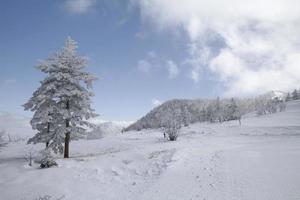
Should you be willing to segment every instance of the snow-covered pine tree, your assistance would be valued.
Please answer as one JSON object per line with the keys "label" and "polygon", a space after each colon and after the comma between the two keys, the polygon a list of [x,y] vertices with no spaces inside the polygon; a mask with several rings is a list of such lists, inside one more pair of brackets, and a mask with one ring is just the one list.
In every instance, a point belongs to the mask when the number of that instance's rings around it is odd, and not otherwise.
{"label": "snow-covered pine tree", "polygon": [[[87,67],[87,61],[84,57],[76,56],[77,43],[69,37],[68,37],[62,50],[56,53],[52,56],[41,63],[37,68],[48,75],[41,83],[42,84],[39,96],[38,98],[46,99],[47,102],[53,102],[54,109],[50,113],[56,121],[52,121],[53,132],[49,136],[51,138],[49,146],[54,148],[58,146],[61,151],[62,143],[64,143],[64,157],[69,158],[69,144],[70,140],[80,138],[88,127],[94,126],[86,120],[97,115],[91,107],[91,98],[94,94],[91,92],[92,82],[97,79],[95,76],[82,70]],[[36,101],[28,102],[25,108],[37,112],[38,109],[45,110],[40,107],[45,101],[36,105]],[[42,118],[47,118],[49,116],[46,111],[39,111],[44,113]],[[36,120],[40,120],[38,114]],[[49,106],[45,105],[43,106],[47,107]]]}

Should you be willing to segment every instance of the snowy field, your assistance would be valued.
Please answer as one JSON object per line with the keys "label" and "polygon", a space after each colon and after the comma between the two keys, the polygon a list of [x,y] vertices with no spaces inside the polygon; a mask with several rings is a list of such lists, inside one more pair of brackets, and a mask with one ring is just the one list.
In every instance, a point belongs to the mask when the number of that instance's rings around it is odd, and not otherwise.
{"label": "snowy field", "polygon": [[58,159],[58,167],[46,169],[39,169],[36,163],[30,168],[25,158],[30,151],[34,153],[44,147],[44,145],[27,145],[23,142],[11,143],[6,147],[0,150],[0,200],[31,200],[48,195],[55,199],[82,200],[145,200],[149,199],[158,200],[188,200],[192,199],[207,200],[219,199],[226,200],[300,200],[300,101],[289,102],[285,112],[259,117],[250,114],[244,117],[240,127],[237,121],[220,124],[197,123],[182,129],[177,142],[170,142],[163,139],[162,133],[158,130],[149,130],[138,132],[130,132],[97,140],[83,140],[71,142],[71,159]]}

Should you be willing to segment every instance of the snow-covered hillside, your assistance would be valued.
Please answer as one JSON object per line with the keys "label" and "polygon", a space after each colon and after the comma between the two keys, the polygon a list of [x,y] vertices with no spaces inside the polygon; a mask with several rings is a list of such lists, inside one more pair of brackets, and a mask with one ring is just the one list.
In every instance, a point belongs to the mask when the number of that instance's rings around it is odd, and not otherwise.
{"label": "snow-covered hillside", "polygon": [[268,113],[272,113],[283,110],[285,106],[286,93],[279,91],[271,91],[253,98],[239,99],[240,98],[222,99],[218,98],[212,99],[196,99],[192,100],[182,99],[176,99],[170,100],[156,107],[140,119],[126,128],[126,131],[143,129],[164,127],[168,118],[172,118],[179,123],[184,125],[199,122],[203,122],[207,121],[214,122],[228,121],[239,118],[243,115],[255,111],[259,115],[263,115]]}
{"label": "snow-covered hillside", "polygon": [[300,199],[300,101],[290,101],[285,112],[256,117],[250,114],[243,117],[241,126],[235,121],[220,123],[196,123],[188,127],[182,128],[177,142],[170,142],[164,139],[162,132],[158,129],[151,129],[139,131],[130,131],[120,135],[108,136],[98,140],[80,140],[71,143],[71,158],[67,159],[58,158],[58,167],[40,170],[36,164],[32,167],[28,166],[23,155],[30,151],[34,152],[40,149],[45,145],[27,145],[23,142],[9,144],[6,148],[0,149],[0,199],[11,200],[20,199],[31,200],[40,196],[51,195],[52,199],[81,200],[97,200],[101,199],[110,200],[183,200],[187,199],[200,200],[206,199],[213,200],[296,200]]}

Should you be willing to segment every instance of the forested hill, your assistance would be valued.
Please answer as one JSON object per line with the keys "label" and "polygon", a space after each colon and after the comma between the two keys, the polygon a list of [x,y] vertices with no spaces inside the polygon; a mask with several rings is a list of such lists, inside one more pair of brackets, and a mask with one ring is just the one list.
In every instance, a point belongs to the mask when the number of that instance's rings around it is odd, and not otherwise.
{"label": "forested hill", "polygon": [[218,98],[213,100],[209,100],[195,99],[197,100],[176,99],[168,101],[150,111],[150,112],[133,124],[128,127],[125,131],[134,130],[138,130],[150,128],[159,128],[164,126],[165,122],[169,120],[170,118],[180,122],[183,125],[187,125],[191,123],[202,121],[214,121],[229,120],[236,117],[237,113],[237,108],[239,108],[241,113],[252,110],[253,108],[251,101],[228,99],[221,100]]}
{"label": "forested hill", "polygon": [[285,94],[273,91],[257,97],[258,98],[236,99],[233,98],[229,99],[222,99],[218,98],[214,99],[194,99],[196,100],[178,99],[170,100],[155,108],[143,117],[125,129],[126,131],[133,130],[138,130],[150,128],[158,128],[163,127],[170,119],[178,121],[183,125],[187,125],[191,123],[208,121],[213,122],[219,122],[239,119],[243,115],[250,112],[255,112],[260,115],[282,111],[285,109],[284,101],[285,97]]}

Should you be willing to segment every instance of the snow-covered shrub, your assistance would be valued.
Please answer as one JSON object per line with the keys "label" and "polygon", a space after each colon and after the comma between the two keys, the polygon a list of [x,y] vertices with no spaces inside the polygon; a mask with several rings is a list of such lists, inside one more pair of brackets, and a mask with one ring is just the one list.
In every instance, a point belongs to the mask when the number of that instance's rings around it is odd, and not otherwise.
{"label": "snow-covered shrub", "polygon": [[53,166],[57,166],[57,164],[49,149],[46,149],[41,151],[39,156],[38,157],[35,161],[36,163],[40,164],[40,167],[43,168],[49,168]]}
{"label": "snow-covered shrub", "polygon": [[181,127],[181,124],[174,119],[171,119],[167,121],[164,128],[164,133],[166,133],[170,141],[176,141],[179,134],[179,131]]}
{"label": "snow-covered shrub", "polygon": [[170,141],[176,141],[179,133],[179,130],[183,124],[184,125],[186,126],[188,125],[187,119],[188,118],[183,118],[182,112],[181,111],[181,107],[178,107],[177,103],[173,103],[175,102],[169,104],[169,112],[165,113],[160,122],[164,130],[164,133],[167,134],[168,137]]}
{"label": "snow-covered shrub", "polygon": [[178,128],[172,127],[168,127],[166,130],[166,132],[168,135],[170,141],[176,141],[178,136],[179,130]]}

